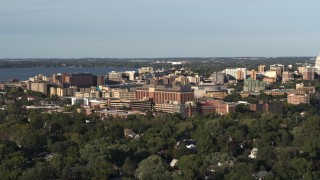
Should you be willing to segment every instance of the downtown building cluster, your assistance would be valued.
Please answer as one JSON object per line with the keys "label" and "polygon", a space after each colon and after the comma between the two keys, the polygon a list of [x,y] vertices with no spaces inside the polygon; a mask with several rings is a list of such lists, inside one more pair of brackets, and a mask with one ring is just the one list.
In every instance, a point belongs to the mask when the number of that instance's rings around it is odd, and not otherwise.
{"label": "downtown building cluster", "polygon": [[[145,113],[148,109],[155,112],[174,113],[179,113],[184,117],[191,116],[195,113],[210,113],[225,114],[235,112],[239,104],[247,105],[249,110],[258,112],[269,111],[280,111],[284,102],[295,105],[303,103],[310,104],[310,94],[315,94],[315,87],[308,83],[314,80],[320,68],[320,57],[317,57],[315,66],[309,65],[295,65],[295,71],[293,65],[273,64],[268,66],[264,65],[260,65],[255,69],[249,69],[242,67],[228,68],[218,72],[213,72],[208,78],[184,68],[173,68],[166,70],[154,70],[153,67],[142,67],[136,71],[128,71],[120,72],[112,71],[105,75],[97,75],[85,73],[74,74],[64,73],[59,73],[48,76],[39,74],[24,81],[14,81],[2,83],[0,88],[13,87],[20,87],[26,90],[30,90],[40,92],[47,96],[57,96],[61,98],[71,98],[71,105],[80,105],[85,109],[87,114],[97,112],[104,116],[109,115],[114,115],[127,116],[129,112],[134,113]],[[243,98],[250,96],[257,96],[262,93],[273,96],[275,100],[261,101],[254,103],[249,103],[245,101],[227,102],[224,101],[226,96],[237,94]],[[296,83],[295,88],[285,88],[286,83],[301,81],[305,83]],[[276,82],[281,83],[281,86],[274,88],[269,87]],[[241,90],[233,88],[241,83]]]}

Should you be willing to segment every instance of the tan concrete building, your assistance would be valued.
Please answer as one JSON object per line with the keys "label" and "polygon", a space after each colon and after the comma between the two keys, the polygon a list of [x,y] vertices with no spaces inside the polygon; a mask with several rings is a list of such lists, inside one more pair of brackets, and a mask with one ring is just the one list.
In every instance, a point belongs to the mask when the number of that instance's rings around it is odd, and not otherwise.
{"label": "tan concrete building", "polygon": [[276,79],[273,77],[267,77],[263,78],[263,81],[267,83],[272,83],[276,82]]}
{"label": "tan concrete building", "polygon": [[304,86],[304,84],[302,83],[299,84],[296,84],[296,88],[297,90],[301,90],[306,92],[310,94],[313,93],[317,92],[315,90],[315,86]]}
{"label": "tan concrete building", "polygon": [[246,72],[240,69],[238,70],[237,71],[237,80],[244,80],[246,76]]}
{"label": "tan concrete building", "polygon": [[297,105],[302,103],[309,104],[310,102],[310,96],[308,94],[300,95],[298,95],[292,94],[288,96],[287,100],[289,104],[292,104]]}
{"label": "tan concrete building", "polygon": [[258,73],[263,73],[261,74],[265,73],[266,69],[266,65],[262,65],[258,66]]}
{"label": "tan concrete building", "polygon": [[294,80],[293,76],[293,72],[285,71],[282,73],[282,83],[284,83]]}
{"label": "tan concrete building", "polygon": [[313,68],[305,68],[304,70],[303,68],[302,74],[302,78],[303,80],[307,80],[311,81],[314,80],[315,73],[315,69]]}
{"label": "tan concrete building", "polygon": [[136,99],[136,95],[135,91],[130,91],[127,89],[118,89],[114,91],[113,92],[113,98],[119,99],[122,100],[134,100]]}
{"label": "tan concrete building", "polygon": [[257,76],[257,72],[255,70],[251,70],[250,74],[251,78],[251,79],[256,80]]}
{"label": "tan concrete building", "polygon": [[29,82],[28,85],[28,90],[30,90],[40,92],[46,95],[48,95],[48,83],[46,82]]}

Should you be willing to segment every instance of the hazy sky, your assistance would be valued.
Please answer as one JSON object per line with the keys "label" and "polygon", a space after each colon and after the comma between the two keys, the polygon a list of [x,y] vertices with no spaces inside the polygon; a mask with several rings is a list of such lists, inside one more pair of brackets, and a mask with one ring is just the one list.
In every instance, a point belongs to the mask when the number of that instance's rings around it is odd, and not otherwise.
{"label": "hazy sky", "polygon": [[236,56],[316,56],[320,50],[320,0],[314,0],[177,0],[0,0],[0,58],[45,58],[56,57],[60,58],[97,57],[201,57]]}

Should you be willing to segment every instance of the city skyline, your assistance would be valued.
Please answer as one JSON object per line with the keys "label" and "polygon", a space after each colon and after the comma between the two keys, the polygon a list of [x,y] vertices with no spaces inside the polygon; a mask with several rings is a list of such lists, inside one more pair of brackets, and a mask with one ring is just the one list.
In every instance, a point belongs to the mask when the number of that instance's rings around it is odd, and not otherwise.
{"label": "city skyline", "polygon": [[144,0],[130,1],[126,0],[120,1],[106,1],[96,0],[88,2],[83,0],[57,1],[30,0],[26,2],[15,2],[2,0],[0,10],[0,21],[2,25],[0,29],[0,58],[80,58],[84,57],[137,58],[180,57],[252,57],[257,56],[261,57],[274,56],[317,56],[320,48],[317,44],[319,40],[320,34],[317,30],[320,26],[317,20],[317,8],[320,3],[314,0],[306,2],[302,2],[285,0],[280,2],[273,0],[266,2],[258,2],[251,0],[213,1],[203,0],[199,1],[185,0],[151,2]]}

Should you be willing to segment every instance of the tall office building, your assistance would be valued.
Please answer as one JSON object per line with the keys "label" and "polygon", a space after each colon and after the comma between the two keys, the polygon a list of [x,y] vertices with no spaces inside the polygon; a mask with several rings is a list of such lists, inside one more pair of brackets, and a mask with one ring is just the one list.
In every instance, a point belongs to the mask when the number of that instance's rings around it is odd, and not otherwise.
{"label": "tall office building", "polygon": [[288,82],[295,79],[293,77],[293,72],[285,71],[282,73],[282,83],[284,83]]}
{"label": "tall office building", "polygon": [[265,91],[265,82],[257,80],[254,80],[250,78],[248,80],[247,78],[244,82],[243,91],[248,92],[254,92]]}
{"label": "tall office building", "polygon": [[57,74],[53,74],[52,77],[52,82],[55,83],[62,83],[69,82],[69,74],[65,73],[59,73]]}
{"label": "tall office building", "polygon": [[[232,69],[225,69],[226,76],[227,75],[231,76],[238,80],[243,79],[241,80],[246,79],[246,70],[247,72],[246,68],[236,68]],[[239,72],[240,71],[242,72]]]}
{"label": "tall office building", "polygon": [[221,72],[214,72],[210,77],[210,78],[213,82],[220,83],[224,83],[225,81],[225,73]]}
{"label": "tall office building", "polygon": [[49,83],[45,82],[41,81],[43,82],[28,82],[27,89],[28,87],[28,91],[29,90],[40,92],[46,95],[48,95],[48,84]]}
{"label": "tall office building", "polygon": [[258,68],[258,73],[264,73],[266,70],[266,65],[259,65]]}
{"label": "tall office building", "polygon": [[280,64],[272,64],[274,65],[270,65],[270,71],[275,71],[277,76],[277,77],[281,77],[282,75],[283,70],[284,72],[284,65]]}
{"label": "tall office building", "polygon": [[240,69],[238,70],[237,71],[237,75],[236,79],[239,80],[244,80],[246,76],[246,71],[244,71]]}
{"label": "tall office building", "polygon": [[113,80],[117,81],[121,79],[122,79],[122,72],[112,71],[108,73],[108,78],[109,80]]}
{"label": "tall office building", "polygon": [[97,76],[91,74],[85,73],[80,73],[78,74],[70,74],[69,77],[69,82],[71,86],[84,87],[96,86],[97,84]]}
{"label": "tall office building", "polygon": [[123,77],[124,76],[129,80],[134,80],[136,75],[136,72],[134,71],[126,71],[123,73]]}
{"label": "tall office building", "polygon": [[148,99],[152,101],[155,105],[158,104],[170,104],[174,103],[179,104],[184,104],[189,101],[194,101],[194,93],[191,88],[190,86],[174,86],[170,87],[160,86],[155,87],[149,86],[145,86],[147,87],[138,87],[136,91],[136,99],[139,100],[143,100]]}
{"label": "tall office building", "polygon": [[105,85],[105,77],[102,75],[97,75],[97,84],[96,82],[97,86],[100,85]]}
{"label": "tall office building", "polygon": [[305,80],[314,80],[315,73],[315,69],[317,68],[307,67],[303,69],[302,74],[302,79]]}
{"label": "tall office building", "polygon": [[251,70],[250,74],[251,78],[251,79],[256,80],[257,74],[258,73],[254,70]]}
{"label": "tall office building", "polygon": [[315,68],[317,69],[317,73],[320,74],[319,71],[320,73],[320,52],[316,59],[315,64]]}

